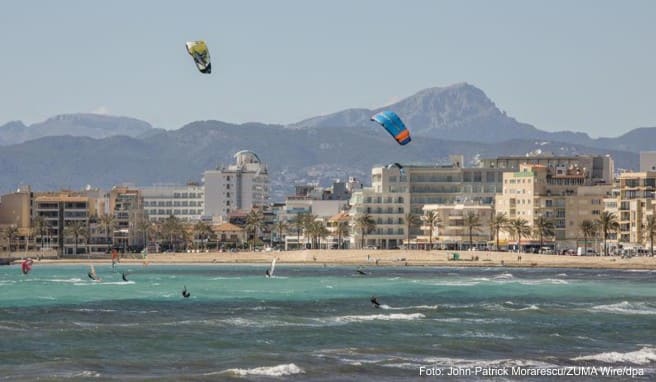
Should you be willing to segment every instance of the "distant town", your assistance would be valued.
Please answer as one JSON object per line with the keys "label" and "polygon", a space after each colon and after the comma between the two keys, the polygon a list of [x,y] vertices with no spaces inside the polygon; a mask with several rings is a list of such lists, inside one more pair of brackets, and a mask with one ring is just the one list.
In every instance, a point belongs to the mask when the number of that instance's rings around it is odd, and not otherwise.
{"label": "distant town", "polygon": [[651,254],[656,228],[654,196],[656,191],[656,152],[641,152],[640,171],[615,173],[613,157],[592,155],[558,156],[549,153],[481,159],[472,167],[465,167],[463,155],[451,155],[449,165],[410,165],[395,163],[371,168],[371,185],[364,185],[354,177],[336,180],[326,188],[316,184],[299,184],[284,202],[270,202],[269,170],[255,152],[243,150],[234,154],[234,162],[203,172],[201,182],[186,184],[116,185],[109,191],[88,187],[83,190],[33,190],[27,185],[0,198],[0,251],[11,254],[32,253],[61,257],[105,257],[114,249],[125,253],[214,251],[373,248],[377,249],[520,250],[525,252],[582,255],[620,255],[627,256]]}

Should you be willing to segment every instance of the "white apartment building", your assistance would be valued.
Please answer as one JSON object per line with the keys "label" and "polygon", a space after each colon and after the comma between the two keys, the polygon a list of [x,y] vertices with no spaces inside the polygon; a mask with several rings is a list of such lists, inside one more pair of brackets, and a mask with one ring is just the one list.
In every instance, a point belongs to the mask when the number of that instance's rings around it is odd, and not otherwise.
{"label": "white apartment building", "polygon": [[197,184],[191,183],[186,185],[156,185],[149,187],[139,187],[143,198],[144,209],[150,221],[158,221],[163,220],[172,215],[183,221],[198,221],[204,213],[204,187]]}
{"label": "white apartment building", "polygon": [[231,211],[238,210],[248,211],[255,206],[263,206],[267,204],[269,197],[269,183],[267,167],[254,152],[243,150],[234,154],[235,164],[213,170],[204,171],[204,184],[205,188],[204,199],[204,214],[208,216],[226,218]]}

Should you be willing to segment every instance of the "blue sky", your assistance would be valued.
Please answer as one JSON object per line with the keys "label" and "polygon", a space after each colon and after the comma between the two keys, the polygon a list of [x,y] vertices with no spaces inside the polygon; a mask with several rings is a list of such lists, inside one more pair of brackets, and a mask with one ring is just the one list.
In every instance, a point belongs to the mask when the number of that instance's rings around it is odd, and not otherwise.
{"label": "blue sky", "polygon": [[[549,131],[566,130],[584,131],[594,136],[616,136],[639,126],[656,126],[656,22],[656,1],[454,1],[287,1],[49,1],[11,0],[0,3],[0,124],[14,119],[34,123],[60,113],[97,112],[141,118],[163,128],[176,128],[195,120],[215,119],[232,122],[292,123],[310,117],[353,107],[376,107],[413,94],[423,88],[468,82],[482,89],[504,111],[521,121]],[[213,73],[209,76],[198,73],[183,46],[187,40],[206,39],[212,53]]]}

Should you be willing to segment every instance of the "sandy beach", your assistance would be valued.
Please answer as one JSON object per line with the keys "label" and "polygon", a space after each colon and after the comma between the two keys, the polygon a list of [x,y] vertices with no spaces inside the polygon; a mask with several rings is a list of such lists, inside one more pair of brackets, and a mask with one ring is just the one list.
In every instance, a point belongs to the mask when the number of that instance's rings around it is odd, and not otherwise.
{"label": "sandy beach", "polygon": [[[577,268],[622,269],[656,269],[656,257],[642,257],[624,258],[613,256],[577,256],[543,255],[524,253],[473,251],[438,251],[366,250],[299,250],[297,251],[265,252],[211,252],[189,253],[150,253],[147,260],[149,264],[201,263],[269,263],[274,257],[278,257],[278,264],[299,264],[373,266],[424,266],[481,267],[499,266],[512,267]],[[88,259],[70,259],[48,260],[43,259],[41,263],[63,264],[68,263],[89,263]],[[122,255],[121,263],[142,263],[141,255]],[[92,262],[102,263],[111,261],[109,257],[101,259],[91,259]],[[453,253],[459,253],[459,260],[453,260]]]}

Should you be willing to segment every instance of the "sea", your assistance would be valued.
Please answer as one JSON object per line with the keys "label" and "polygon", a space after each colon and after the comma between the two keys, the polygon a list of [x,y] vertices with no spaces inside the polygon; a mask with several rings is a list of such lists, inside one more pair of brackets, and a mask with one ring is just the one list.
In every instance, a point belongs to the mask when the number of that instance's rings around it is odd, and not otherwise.
{"label": "sea", "polygon": [[[0,381],[272,381],[287,380],[310,381],[502,380],[541,381],[656,380],[656,271],[643,270],[553,269],[522,268],[364,267],[362,275],[352,266],[294,265],[278,264],[272,278],[264,277],[268,265],[162,265],[120,264],[113,270],[111,264],[95,264],[100,283],[88,278],[89,266],[40,264],[36,261],[30,274],[24,276],[17,265],[0,267]],[[374,295],[381,305],[377,309],[370,301]],[[181,296],[185,286],[191,297]]]}

